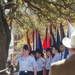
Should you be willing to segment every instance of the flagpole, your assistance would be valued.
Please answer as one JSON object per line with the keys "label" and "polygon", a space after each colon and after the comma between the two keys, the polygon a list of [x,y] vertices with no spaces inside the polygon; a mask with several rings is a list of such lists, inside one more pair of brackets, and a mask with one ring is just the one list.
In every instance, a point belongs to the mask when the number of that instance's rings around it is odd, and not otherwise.
{"label": "flagpole", "polygon": [[33,52],[34,50],[34,29],[33,31]]}
{"label": "flagpole", "polygon": [[38,47],[38,29],[36,29],[36,50]]}

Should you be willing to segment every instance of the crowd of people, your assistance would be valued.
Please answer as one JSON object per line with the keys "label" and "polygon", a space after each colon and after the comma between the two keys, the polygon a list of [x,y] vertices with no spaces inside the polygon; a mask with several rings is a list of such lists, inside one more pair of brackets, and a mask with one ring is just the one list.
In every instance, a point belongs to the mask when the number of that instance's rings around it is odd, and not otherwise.
{"label": "crowd of people", "polygon": [[75,75],[75,31],[71,34],[71,38],[69,38],[65,37],[62,41],[64,46],[68,48],[69,55],[68,55],[67,59],[64,59],[62,60],[51,64],[51,68],[49,72],[49,75]]}
{"label": "crowd of people", "polygon": [[[11,63],[15,63],[15,62],[19,63],[19,75],[48,75],[51,67],[52,62],[53,63],[61,60],[67,58],[68,54],[65,56],[66,49],[64,45],[61,44],[59,48],[57,45],[56,45],[50,48],[47,48],[46,51],[44,51],[41,49],[37,49],[34,51],[32,51],[30,50],[28,45],[26,43],[23,47],[23,48],[22,52],[18,53],[12,60]],[[46,54],[46,58],[44,58],[44,54]]]}
{"label": "crowd of people", "polygon": [[[22,52],[18,53],[12,60],[11,63],[13,63],[18,62],[19,64],[19,75],[75,75],[75,70],[74,72],[75,68],[75,32],[73,32],[70,39],[65,37],[62,41],[63,45],[62,43],[58,48],[58,45],[56,45],[50,48],[48,48],[44,51],[41,49],[36,49],[36,51],[32,51],[30,50],[28,45],[26,43],[23,47],[23,48]],[[46,58],[44,58],[44,54],[46,54]]]}

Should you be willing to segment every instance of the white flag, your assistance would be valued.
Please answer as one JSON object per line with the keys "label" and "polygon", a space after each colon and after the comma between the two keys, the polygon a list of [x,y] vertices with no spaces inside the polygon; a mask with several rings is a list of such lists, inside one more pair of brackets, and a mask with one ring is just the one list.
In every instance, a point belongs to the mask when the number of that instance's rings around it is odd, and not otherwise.
{"label": "white flag", "polygon": [[75,30],[73,26],[71,24],[69,20],[68,21],[68,37],[71,38],[72,31],[73,33]]}

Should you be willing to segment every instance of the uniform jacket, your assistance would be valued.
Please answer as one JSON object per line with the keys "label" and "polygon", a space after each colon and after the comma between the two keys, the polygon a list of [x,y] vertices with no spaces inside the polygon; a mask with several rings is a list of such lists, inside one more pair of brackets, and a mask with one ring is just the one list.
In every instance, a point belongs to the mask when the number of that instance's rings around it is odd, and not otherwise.
{"label": "uniform jacket", "polygon": [[62,60],[51,64],[51,68],[49,74],[50,75],[75,75],[75,54],[71,55],[68,59],[64,59]]}

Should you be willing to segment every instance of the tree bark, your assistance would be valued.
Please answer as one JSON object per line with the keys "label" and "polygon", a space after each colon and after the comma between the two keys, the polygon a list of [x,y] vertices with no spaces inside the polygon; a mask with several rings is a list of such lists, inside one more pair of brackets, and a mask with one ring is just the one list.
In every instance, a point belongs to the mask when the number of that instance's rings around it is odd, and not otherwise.
{"label": "tree bark", "polygon": [[[0,70],[6,69],[5,68],[5,66],[8,55],[8,51],[11,37],[11,33],[8,25],[6,20],[4,16],[4,15],[3,11],[4,13],[3,8],[0,4]],[[0,73],[0,75],[5,75],[5,72],[1,72],[3,73]]]}

